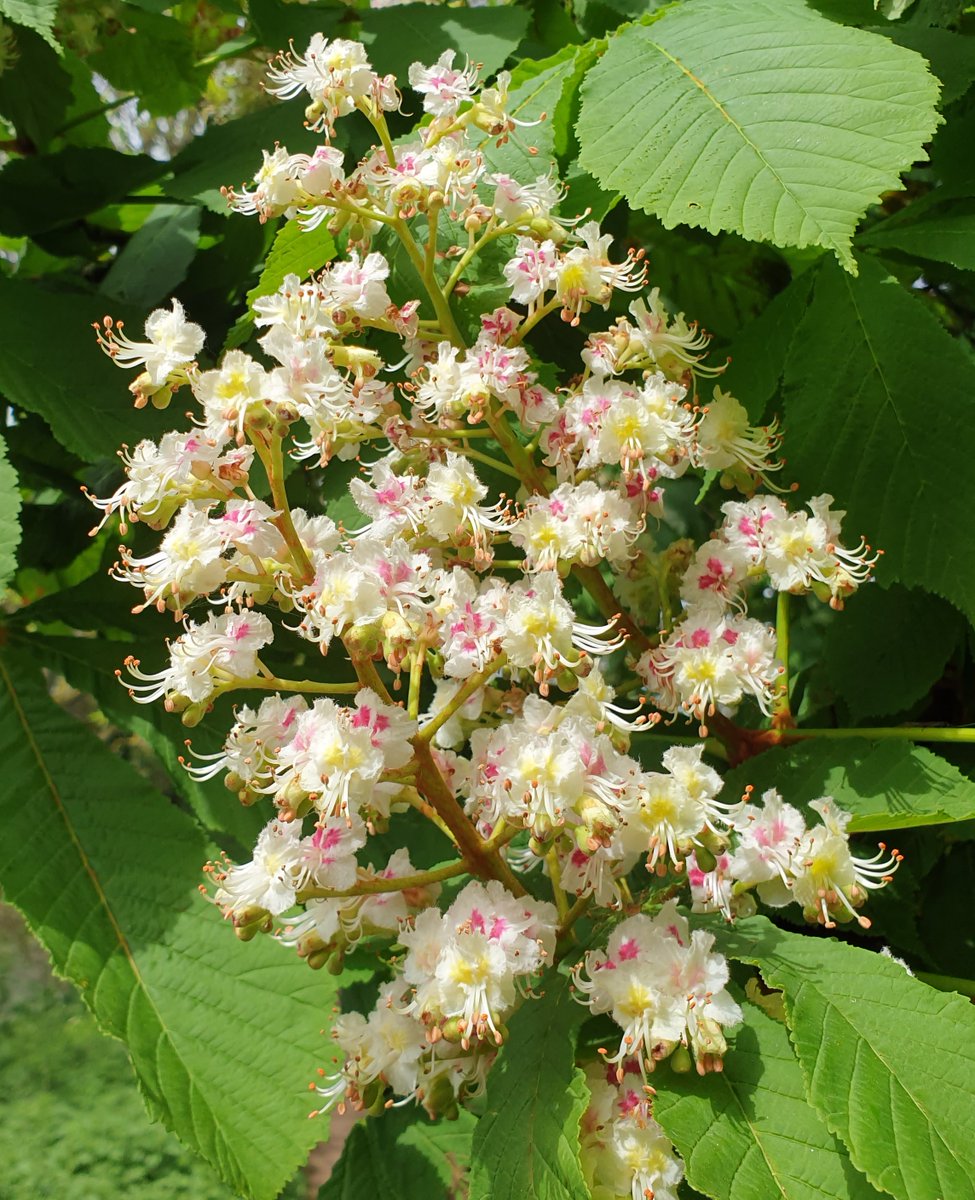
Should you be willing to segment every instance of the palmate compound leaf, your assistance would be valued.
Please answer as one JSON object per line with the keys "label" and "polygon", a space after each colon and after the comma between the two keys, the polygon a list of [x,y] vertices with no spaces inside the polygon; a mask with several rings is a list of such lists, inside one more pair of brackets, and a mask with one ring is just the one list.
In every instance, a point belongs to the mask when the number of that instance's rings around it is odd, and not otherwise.
{"label": "palmate compound leaf", "polygon": [[775,747],[742,763],[725,776],[725,794],[732,798],[750,784],[757,795],[774,786],[790,804],[801,805],[828,795],[835,799],[839,807],[852,814],[850,833],[900,829],[975,819],[975,784],[945,759],[902,738],[874,741],[864,738],[840,739],[809,739],[790,746]]}
{"label": "palmate compound leaf", "polygon": [[975,507],[975,362],[921,302],[911,296],[875,260],[864,258],[859,278],[853,279],[828,260],[817,270],[812,298],[792,342],[783,384],[788,476],[798,482],[803,496],[829,491],[836,497],[836,508],[848,511],[843,532],[848,544],[862,534],[886,553],[879,569],[884,576],[943,595],[970,618],[975,617],[975,565],[966,515]]}
{"label": "palmate compound leaf", "polygon": [[728,230],[779,246],[821,246],[833,252],[848,271],[857,272],[849,245],[858,220],[883,192],[899,186],[899,174],[920,157],[937,124],[938,84],[920,56],[876,35],[833,24],[796,0],[698,0],[675,8],[650,24],[628,26],[611,40],[605,57],[587,74],[578,126],[582,164],[605,188],[620,190],[631,203],[658,216],[668,228],[683,223],[716,232]]}
{"label": "palmate compound leaf", "polygon": [[807,1103],[801,1070],[784,1025],[749,1003],[743,1004],[744,1022],[736,1031],[721,1073],[700,1077],[692,1074],[676,1077],[666,1069],[658,1070],[651,1079],[657,1090],[653,1113],[684,1158],[687,1180],[701,1193],[718,1200],[877,1200],[878,1193],[853,1166],[842,1144]]}
{"label": "palmate compound leaf", "polygon": [[0,850],[0,886],[50,953],[55,970],[75,982],[104,1031],[125,1041],[149,1110],[212,1164],[240,1196],[271,1200],[327,1129],[308,1120],[307,1080],[331,1048],[320,1032],[333,1006],[338,982],[324,973],[314,973],[279,945],[261,937],[244,947],[196,892],[202,862],[213,852],[196,825],[50,699],[34,664],[11,656],[0,659],[0,735],[5,775],[0,804],[4,836]]}
{"label": "palmate compound leaf", "polygon": [[579,1124],[590,1100],[583,1073],[575,1064],[575,1030],[586,1011],[572,999],[566,978],[551,972],[543,984],[544,996],[528,1000],[509,1021],[509,1036],[489,1076],[484,1113],[474,1131],[469,1200],[588,1200],[589,1194],[579,1161]]}
{"label": "palmate compound leaf", "polygon": [[730,926],[714,922],[719,948],[730,957],[758,966],[767,984],[784,992],[787,1019],[811,1103],[848,1148],[853,1162],[875,1186],[903,1200],[968,1200],[975,1195],[975,1090],[971,1085],[975,1066],[975,1007],[958,995],[939,992],[914,979],[894,960],[847,944],[781,931],[763,917],[752,917]]}

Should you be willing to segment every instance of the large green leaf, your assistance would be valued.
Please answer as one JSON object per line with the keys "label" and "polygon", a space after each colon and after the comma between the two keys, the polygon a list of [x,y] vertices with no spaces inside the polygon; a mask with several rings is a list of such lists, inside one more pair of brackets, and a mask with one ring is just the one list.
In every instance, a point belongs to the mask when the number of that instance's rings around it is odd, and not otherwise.
{"label": "large green leaf", "polygon": [[721,1074],[699,1077],[693,1074],[677,1077],[667,1071],[658,1071],[652,1079],[657,1091],[653,1113],[684,1158],[687,1180],[699,1191],[718,1200],[877,1200],[877,1192],[853,1167],[844,1147],[807,1103],[802,1074],[784,1026],[751,1004],[743,1005],[744,1023],[736,1032]]}
{"label": "large green leaf", "polygon": [[197,66],[193,42],[183,22],[158,12],[141,11],[128,7],[123,21],[106,26],[101,35],[99,49],[89,60],[93,71],[104,77],[120,92],[132,91],[138,94],[140,106],[154,116],[167,116],[195,103],[206,82],[208,71]]}
{"label": "large green leaf", "polygon": [[[409,96],[407,75],[410,65],[415,61],[431,66],[445,49],[455,49],[462,61],[465,55],[473,62],[483,64],[483,75],[488,78],[499,69],[521,40],[528,26],[528,13],[516,7],[468,8],[443,8],[426,4],[407,4],[362,12],[361,38],[377,71],[397,75],[401,89]],[[406,107],[419,110],[419,104]]]}
{"label": "large green leaf", "polygon": [[919,56],[875,35],[832,24],[796,0],[699,0],[668,11],[653,24],[628,26],[612,39],[604,59],[586,76],[578,130],[584,166],[607,188],[617,188],[634,204],[658,215],[667,227],[685,223],[712,231],[729,230],[780,246],[821,246],[833,252],[849,271],[857,270],[849,247],[855,227],[869,205],[898,184],[899,173],[918,159],[936,126],[938,85]]}
{"label": "large green leaf", "polygon": [[293,1173],[323,1130],[307,1122],[307,1081],[328,1047],[319,1034],[335,995],[335,980],[310,971],[274,941],[259,938],[245,947],[197,893],[201,865],[212,852],[198,827],[49,699],[39,672],[22,660],[0,660],[0,733],[5,773],[0,802],[5,836],[0,854],[0,885],[50,952],[55,969],[76,983],[104,1031],[125,1040],[150,1112],[201,1153],[240,1194],[270,1200]]}
{"label": "large green leaf", "polygon": [[[172,413],[149,408],[136,412],[126,388],[133,374],[115,367],[98,348],[91,327],[111,307],[112,315],[129,317],[101,297],[48,291],[21,280],[0,277],[0,316],[5,336],[4,352],[0,357],[0,391],[9,403],[39,414],[46,420],[63,446],[89,461],[110,457],[123,442],[133,443],[145,437],[156,437],[174,424]],[[129,321],[127,332],[137,340],[142,331],[138,314]]]}
{"label": "large green leaf", "polygon": [[143,739],[153,750],[171,778],[175,791],[189,803],[202,826],[223,844],[222,833],[234,838],[233,854],[251,851],[260,831],[274,811],[270,804],[242,807],[234,794],[225,789],[220,778],[203,782],[195,781],[179,762],[180,756],[189,757],[186,744],[188,732],[193,750],[200,755],[220,751],[233,717],[225,705],[218,714],[210,713],[189,732],[174,714],[167,713],[160,704],[138,705],[131,698],[116,676],[129,643],[96,638],[28,635],[13,627],[9,635],[13,644],[65,677],[71,686],[92,696],[99,708],[111,722]]}
{"label": "large green leaf", "polygon": [[963,997],[938,992],[912,978],[902,966],[883,956],[839,942],[784,932],[757,916],[716,930],[719,947],[732,957],[757,965],[769,984],[784,991],[787,1017],[810,1099],[828,1125],[847,1144],[853,1163],[878,1187],[903,1200],[945,1200],[975,1196],[975,1089],[971,1086],[975,1058],[975,1008]]}
{"label": "large green leaf", "polygon": [[21,29],[17,34],[17,54],[14,62],[5,66],[0,75],[0,112],[11,121],[17,134],[28,139],[33,146],[42,149],[46,148],[64,122],[72,96],[72,81],[65,64],[65,56],[59,54],[38,35]]}
{"label": "large green leaf", "polygon": [[942,83],[941,103],[944,107],[964,95],[975,79],[975,45],[971,38],[939,28],[892,23],[886,26],[870,28],[870,32],[884,35],[899,44],[917,52],[927,59],[933,72]]}
{"label": "large green leaf", "polygon": [[155,208],[146,221],[125,246],[102,281],[100,291],[110,299],[148,309],[165,299],[184,279],[196,252],[200,227],[201,211],[198,206],[162,204]]}
{"label": "large green leaf", "polygon": [[528,1000],[509,1022],[510,1035],[488,1079],[485,1111],[474,1130],[470,1200],[589,1200],[579,1160],[579,1122],[589,1102],[583,1074],[574,1064],[574,1033],[585,1012],[572,998],[566,979],[552,973],[545,982],[545,994],[540,1000]]}
{"label": "large green leaf", "polygon": [[[849,510],[843,531],[854,543],[860,534],[884,550],[883,575],[942,595],[971,617],[975,615],[975,564],[967,525],[958,515],[975,508],[975,475],[970,468],[975,452],[975,362],[926,307],[890,278],[879,263],[866,258],[859,278],[853,279],[827,260],[817,274],[812,300],[792,344],[784,379],[787,470],[806,493],[832,492],[839,508]],[[936,417],[920,397],[938,397],[950,414],[950,433],[946,437],[945,417]]]}
{"label": "large green leaf", "polygon": [[851,833],[906,828],[975,819],[975,783],[939,756],[902,738],[876,741],[857,737],[836,739],[813,738],[788,746],[776,747],[747,760],[725,776],[727,794],[732,797],[750,783],[758,794],[771,787],[777,788],[788,803],[803,804],[830,794],[843,809],[853,814]]}
{"label": "large green leaf", "polygon": [[963,636],[964,622],[960,614],[941,598],[894,584],[890,588],[866,587],[847,605],[841,617],[830,622],[826,635],[824,656],[827,678],[846,703],[855,721],[902,712],[924,697],[944,673],[945,664]]}
{"label": "large green leaf", "polygon": [[21,504],[17,472],[7,459],[6,444],[0,436],[0,595],[15,571],[17,563],[16,553],[21,537],[21,531],[19,519]]}
{"label": "large green leaf", "polygon": [[462,1109],[455,1121],[432,1122],[414,1108],[390,1110],[379,1117],[366,1118],[352,1131],[328,1180],[318,1194],[318,1200],[371,1200],[375,1197],[396,1196],[404,1200],[438,1200],[452,1194],[469,1160],[471,1135],[476,1119]]}
{"label": "large green leaf", "polygon": [[36,32],[52,47],[60,49],[53,35],[53,27],[57,12],[57,0],[0,0],[0,16]]}

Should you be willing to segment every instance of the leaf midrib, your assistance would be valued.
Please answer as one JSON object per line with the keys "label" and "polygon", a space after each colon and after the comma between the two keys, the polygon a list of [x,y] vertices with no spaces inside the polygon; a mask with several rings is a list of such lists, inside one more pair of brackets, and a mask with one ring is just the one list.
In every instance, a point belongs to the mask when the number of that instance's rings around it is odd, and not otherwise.
{"label": "leaf midrib", "polygon": [[[0,677],[7,691],[18,722],[23,729],[25,740],[63,824],[69,839],[77,854],[101,908],[107,919],[140,993],[144,996],[155,1019],[159,1030],[154,1057],[158,1075],[158,1043],[160,1038],[164,1038],[183,1072],[188,1086],[202,1096],[199,1086],[195,1081],[176,1045],[171,1032],[166,1024],[142,975],[134,954],[72,822],[58,787],[34,734],[13,681],[1,656],[0,659]],[[218,1123],[214,1120],[214,1132],[239,1179],[243,1176],[242,1166],[227,1140],[219,1131]],[[197,1122],[192,1100],[190,1106],[194,1128]],[[207,1100],[206,1108],[213,1121],[213,1109]],[[92,995],[98,984],[93,983]],[[128,1007],[131,1011],[131,994]]]}

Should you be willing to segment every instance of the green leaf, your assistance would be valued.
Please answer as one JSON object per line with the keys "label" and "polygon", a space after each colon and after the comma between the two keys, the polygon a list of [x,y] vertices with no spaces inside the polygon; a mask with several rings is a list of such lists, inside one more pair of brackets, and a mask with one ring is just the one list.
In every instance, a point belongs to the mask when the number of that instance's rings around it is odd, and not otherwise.
{"label": "green leaf", "polygon": [[457,1120],[434,1122],[413,1108],[389,1110],[378,1117],[370,1117],[360,1122],[351,1132],[330,1177],[318,1194],[318,1200],[362,1200],[366,1198],[395,1196],[400,1200],[431,1200],[448,1195],[451,1185],[456,1186],[467,1163],[475,1120],[470,1113],[460,1109]]}
{"label": "green leaf", "polygon": [[43,680],[31,664],[0,660],[0,738],[7,784],[0,799],[5,832],[0,871],[5,898],[17,906],[50,953],[56,970],[76,983],[104,1031],[126,1042],[149,1111],[201,1153],[242,1196],[271,1200],[324,1131],[308,1122],[307,1079],[327,1048],[319,1032],[335,994],[336,981],[312,972],[270,939],[258,938],[245,947],[196,892],[201,865],[211,852],[197,826],[48,698]]}
{"label": "green leaf", "polygon": [[870,1200],[879,1194],[854,1170],[845,1149],[807,1102],[801,1070],[790,1043],[786,1027],[749,1003],[743,1005],[744,1023],[735,1033],[721,1073],[702,1077],[659,1070],[652,1079],[655,1087],[654,1114],[683,1157],[688,1181],[699,1191],[717,1200]]}
{"label": "green leaf", "polygon": [[[541,122],[519,130],[500,147],[494,139],[484,135],[479,146],[490,170],[509,174],[523,182],[529,182],[547,171],[553,158],[564,156],[570,148],[572,103],[584,74],[596,57],[595,42],[579,46],[571,45],[542,61],[523,60],[513,72],[507,111],[517,120],[525,122]],[[572,196],[568,202],[575,212],[575,200]]]}
{"label": "green leaf", "polygon": [[125,246],[102,281],[100,290],[105,296],[117,301],[148,309],[164,300],[184,279],[197,250],[201,213],[197,206],[162,204],[155,208],[144,224]]}
{"label": "green leaf", "polygon": [[879,1188],[903,1200],[938,1200],[975,1195],[975,1092],[971,1085],[975,1051],[975,1009],[966,998],[933,990],[915,979],[891,959],[843,943],[784,932],[760,916],[737,922],[734,927],[715,927],[719,947],[730,956],[758,966],[767,983],[784,991],[787,1016],[811,1103],[848,1147],[853,1163]]}
{"label": "green leaf", "polygon": [[[961,199],[938,204],[910,205],[903,211],[871,228],[862,238],[864,244],[881,250],[888,249],[902,252],[916,258],[945,262],[964,270],[975,270],[975,200]],[[937,190],[929,195],[935,198],[940,194]]]}
{"label": "green leaf", "polygon": [[320,5],[313,3],[296,5],[285,0],[248,0],[248,16],[255,33],[270,50],[279,51],[287,49],[290,40],[294,41],[298,51],[303,53],[311,37],[320,31],[330,38],[343,35],[339,29],[339,23],[351,15],[345,5],[329,4]]}
{"label": "green leaf", "polygon": [[902,738],[877,741],[856,737],[847,739],[812,738],[787,747],[775,747],[742,763],[725,777],[727,794],[731,796],[751,783],[757,794],[775,786],[787,802],[800,805],[830,794],[840,807],[854,815],[848,828],[852,832],[889,830],[975,819],[975,784],[943,758]]}
{"label": "green leaf", "polygon": [[473,1138],[470,1200],[588,1200],[589,1194],[579,1162],[579,1123],[590,1101],[583,1074],[574,1064],[574,1031],[585,1014],[572,998],[566,979],[551,972],[545,982],[545,995],[539,1000],[528,1000],[510,1020],[508,1038],[488,1078],[484,1115],[478,1121]]}
{"label": "green leaf", "polygon": [[180,755],[189,757],[186,744],[188,732],[193,750],[200,755],[220,751],[233,718],[228,711],[208,715],[189,732],[177,718],[159,705],[139,705],[133,701],[115,675],[125,655],[127,643],[98,638],[27,635],[12,627],[8,634],[14,646],[64,676],[71,686],[92,696],[101,711],[114,724],[143,739],[156,754],[173,783],[174,789],[192,808],[201,825],[222,844],[226,840],[218,835],[228,834],[235,840],[234,853],[241,849],[249,853],[269,815],[262,806],[243,807],[219,778],[201,783],[193,779],[179,762]]}
{"label": "green leaf", "polygon": [[17,32],[16,59],[0,73],[0,112],[11,121],[17,134],[28,139],[36,148],[45,149],[61,127],[72,98],[71,78],[65,67],[64,58],[39,36],[26,30]]}
{"label": "green leaf", "polygon": [[51,46],[60,51],[60,47],[53,34],[53,28],[57,13],[57,0],[0,0],[0,16],[37,33]]}
{"label": "green leaf", "polygon": [[833,252],[848,271],[857,271],[849,246],[858,220],[883,192],[899,186],[899,173],[918,159],[937,125],[938,84],[917,55],[874,35],[832,24],[796,0],[700,0],[669,10],[653,24],[628,26],[612,39],[605,57],[586,77],[578,131],[584,165],[607,189],[618,188],[632,203],[660,217],[666,227],[687,223],[714,232],[728,230],[779,246],[821,246]]}
{"label": "green leaf", "polygon": [[[0,278],[0,318],[5,332],[5,349],[0,358],[0,391],[8,402],[43,416],[63,446],[89,461],[112,456],[122,443],[157,436],[173,425],[173,413],[150,409],[134,411],[126,388],[131,375],[116,368],[96,345],[91,324],[105,315],[105,298],[49,291],[16,279]],[[138,316],[130,322],[130,332],[135,336],[142,331]]]}
{"label": "green leaf", "polygon": [[89,59],[92,70],[103,76],[120,92],[135,92],[139,98],[139,105],[153,116],[169,116],[195,103],[206,82],[208,71],[197,67],[193,42],[184,23],[172,17],[128,7],[122,21],[106,26],[100,37],[100,48]]}
{"label": "green leaf", "polygon": [[964,623],[959,613],[938,597],[894,585],[887,589],[876,586],[864,588],[848,603],[841,617],[830,622],[826,635],[824,658],[827,678],[848,706],[855,721],[902,712],[927,695],[933,685],[941,678],[946,664],[964,632]]}
{"label": "green leaf", "polygon": [[21,503],[17,472],[8,460],[5,441],[0,436],[0,596],[16,569],[17,563],[16,551],[21,539],[21,531],[19,519]]}
{"label": "green leaf", "polygon": [[759,423],[768,413],[771,402],[778,397],[781,382],[793,340],[807,310],[813,286],[814,273],[805,272],[795,279],[767,305],[756,319],[744,327],[732,343],[729,367],[721,380],[722,389],[731,391],[745,407],[752,422]]}
{"label": "green leaf", "polygon": [[143,155],[125,154],[102,147],[68,147],[54,154],[11,160],[0,173],[0,232],[13,236],[31,236],[67,225],[99,208],[122,199],[126,194],[143,186],[165,172],[168,166]]}
{"label": "green leaf", "polygon": [[[843,527],[848,540],[865,534],[871,544],[884,548],[883,576],[943,595],[970,617],[975,616],[975,563],[966,526],[958,514],[975,507],[975,476],[969,468],[975,454],[975,365],[962,346],[946,332],[929,309],[910,295],[873,260],[866,259],[859,279],[851,278],[827,261],[817,273],[812,300],[793,342],[784,378],[787,469],[807,493],[833,492],[839,509],[849,511]],[[951,427],[950,437],[919,396],[950,397]]]}
{"label": "green leaf", "polygon": [[363,11],[360,39],[366,47],[373,66],[381,74],[394,73],[402,90],[406,91],[408,69],[415,61],[431,66],[445,49],[455,49],[462,60],[465,55],[473,62],[483,64],[482,77],[492,77],[520,42],[528,26],[528,12],[513,6],[486,8],[445,8],[423,4],[408,4]]}

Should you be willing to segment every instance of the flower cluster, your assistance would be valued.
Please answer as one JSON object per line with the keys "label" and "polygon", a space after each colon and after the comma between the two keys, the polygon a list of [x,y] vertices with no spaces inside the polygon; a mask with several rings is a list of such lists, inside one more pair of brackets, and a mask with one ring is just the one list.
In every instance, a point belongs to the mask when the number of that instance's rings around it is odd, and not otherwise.
{"label": "flower cluster", "polygon": [[763,794],[761,805],[745,803],[735,813],[729,846],[710,856],[713,862],[705,872],[695,857],[689,864],[694,911],[722,911],[730,918],[734,911],[740,911],[746,891],[754,887],[763,904],[778,908],[794,902],[802,906],[805,920],[833,928],[838,921],[856,920],[862,927],[870,927],[870,920],[858,913],[870,892],[887,884],[902,858],[896,849],[890,852],[882,842],[878,852],[868,859],[852,854],[846,830],[851,815],[837,808],[830,796],[811,802],[809,806],[822,820],[810,828],[800,810],[785,802],[774,789]]}
{"label": "flower cluster", "polygon": [[607,1062],[616,1065],[618,1081],[623,1082],[625,1060],[634,1059],[643,1075],[680,1046],[691,1051],[699,1074],[720,1070],[727,1046],[723,1029],[741,1022],[741,1008],[727,993],[728,968],[723,956],[712,951],[714,935],[696,929],[692,931],[671,900],[652,918],[642,913],[624,920],[612,932],[605,951],[590,951],[576,970],[575,983],[593,1013],[608,1013],[623,1032],[616,1054],[605,1056]]}
{"label": "flower cluster", "polygon": [[557,914],[554,905],[529,898],[516,899],[494,880],[485,885],[474,882],[467,885],[443,914],[430,907],[402,926],[397,939],[406,951],[393,979],[382,987],[374,1010],[367,1016],[356,1013],[340,1017],[332,1035],[347,1057],[343,1069],[318,1090],[329,1108],[339,1102],[367,1108],[390,1087],[396,1096],[420,1099],[434,1115],[477,1093],[504,1037],[504,1021],[554,954]]}
{"label": "flower cluster", "polygon": [[[320,1089],[325,1103],[377,1110],[397,1096],[446,1115],[481,1090],[513,1011],[547,985],[589,906],[627,915],[575,971],[578,993],[623,1030],[583,1126],[583,1162],[598,1196],[673,1196],[682,1168],[630,1077],[665,1057],[717,1071],[741,1012],[726,990],[728,964],[657,888],[681,892],[697,912],[744,913],[757,897],[773,907],[793,900],[821,924],[851,917],[896,865],[897,854],[859,860],[849,850],[843,814],[823,800],[816,826],[772,792],[762,805],[721,797],[722,781],[701,744],[664,732],[662,713],[729,722],[743,701],[791,720],[776,635],[759,610],[768,593],[812,593],[839,608],[875,563],[864,543],[846,550],[827,495],[793,512],[774,488],[781,432],[751,421],[742,403],[713,383],[706,335],[645,286],[642,252],[618,253],[588,214],[565,214],[566,190],[550,172],[524,177],[504,149],[519,134],[504,73],[488,87],[450,52],[408,71],[427,118],[411,135],[394,139],[388,119],[402,104],[398,81],[374,72],[360,43],[315,35],[305,51],[282,54],[271,67],[269,92],[282,98],[307,95],[306,124],[323,138],[311,155],[267,150],[251,186],[225,193],[236,212],[329,228],[340,254],[321,271],[253,301],[253,342],[215,357],[178,302],[149,316],[141,342],[106,317],[97,340],[118,366],[136,369],[135,404],[164,408],[181,388],[194,398],[193,426],[122,451],[125,481],[96,507],[125,534],[138,522],[162,535],[151,554],[122,547],[113,575],[178,624],[164,667],[150,673],[133,656],[122,678],[138,702],[161,700],[191,728],[226,694],[258,693],[237,707],[222,750],[184,758],[197,782],[220,777],[241,802],[272,809],[248,863],[209,863],[210,895],[244,941],[269,930],[313,967],[339,971],[349,947],[368,941],[382,976],[373,1010],[341,1014],[332,1033],[345,1062]],[[668,493],[696,472],[740,492],[701,547],[667,537]],[[533,330],[550,316],[577,331],[579,360],[558,383],[533,351]],[[404,847],[377,854],[375,835],[410,830],[427,818],[441,851],[421,870]],[[354,164],[331,142],[336,122],[355,111],[373,126],[377,142]],[[476,263],[493,276],[489,311],[460,310]],[[316,481],[322,468],[350,464],[305,487],[307,510],[293,504],[287,458]]]}
{"label": "flower cluster", "polygon": [[683,1176],[683,1165],[660,1126],[652,1117],[649,1092],[641,1083],[639,1066],[632,1060],[626,1060],[617,1068],[604,1069],[592,1063],[587,1067],[586,1082],[591,1101],[581,1123],[580,1156],[587,1183],[593,1195],[604,1200],[643,1200],[646,1196],[659,1200],[677,1200],[677,1188]]}

